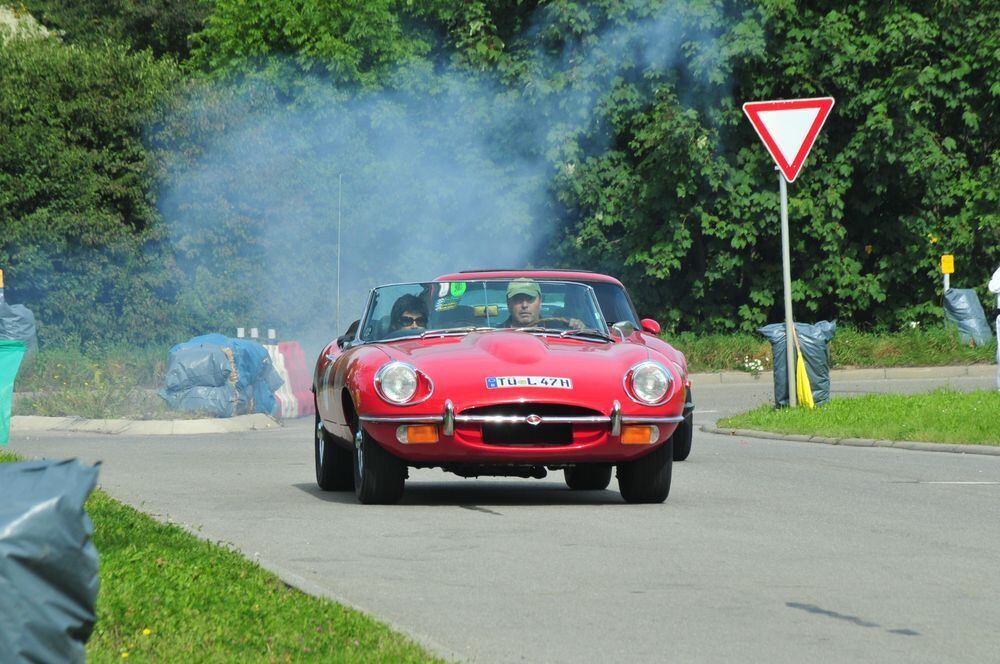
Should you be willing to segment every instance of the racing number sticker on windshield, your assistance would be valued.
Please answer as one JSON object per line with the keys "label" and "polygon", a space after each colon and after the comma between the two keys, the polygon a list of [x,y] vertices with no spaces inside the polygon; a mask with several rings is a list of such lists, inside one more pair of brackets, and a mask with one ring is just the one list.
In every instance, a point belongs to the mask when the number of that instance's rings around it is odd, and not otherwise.
{"label": "racing number sticker on windshield", "polygon": [[531,376],[507,376],[505,377],[486,377],[487,388],[535,387],[546,388],[573,389],[571,378],[557,377]]}

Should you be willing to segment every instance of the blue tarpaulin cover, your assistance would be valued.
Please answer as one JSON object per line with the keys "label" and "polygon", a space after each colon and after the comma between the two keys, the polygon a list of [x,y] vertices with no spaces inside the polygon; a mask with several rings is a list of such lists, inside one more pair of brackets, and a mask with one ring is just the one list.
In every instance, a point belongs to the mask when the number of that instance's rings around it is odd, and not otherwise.
{"label": "blue tarpaulin cover", "polygon": [[266,349],[256,341],[230,338],[220,334],[210,334],[196,337],[171,348],[164,388],[158,393],[172,408],[201,412],[223,417],[252,413],[275,414],[277,404],[273,393],[284,383],[273,366]]}

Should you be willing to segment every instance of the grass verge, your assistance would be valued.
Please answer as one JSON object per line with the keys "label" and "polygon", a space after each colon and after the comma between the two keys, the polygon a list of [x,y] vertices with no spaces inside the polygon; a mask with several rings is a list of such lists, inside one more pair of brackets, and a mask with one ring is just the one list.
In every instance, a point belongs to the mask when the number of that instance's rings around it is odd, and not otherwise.
{"label": "grass verge", "polygon": [[780,433],[812,435],[834,438],[854,438],[1000,446],[1000,429],[996,427],[997,415],[1000,411],[1000,391],[960,392],[943,389],[929,393],[912,395],[875,394],[851,398],[835,399],[817,409],[775,409],[770,406],[763,406],[744,414],[719,420],[718,427],[768,431]]}
{"label": "grass verge", "polygon": [[[94,541],[100,556],[100,588],[97,607],[98,621],[86,648],[89,662],[153,661],[174,662],[440,662],[414,642],[364,614],[328,600],[313,597],[288,587],[274,575],[228,548],[202,541],[176,526],[162,524],[96,490],[87,501],[86,509],[94,524]],[[17,461],[16,457],[0,450],[0,461]]]}
{"label": "grass verge", "polygon": [[[955,330],[942,325],[890,333],[862,332],[846,326],[838,327],[834,338],[829,345],[832,368],[861,367],[893,367],[963,365],[996,362],[996,346],[971,347],[961,343]],[[691,372],[734,370],[752,371],[754,359],[763,370],[771,370],[773,362],[770,343],[760,335],[743,333],[735,334],[701,335],[682,333],[666,337],[668,341],[685,353]]]}

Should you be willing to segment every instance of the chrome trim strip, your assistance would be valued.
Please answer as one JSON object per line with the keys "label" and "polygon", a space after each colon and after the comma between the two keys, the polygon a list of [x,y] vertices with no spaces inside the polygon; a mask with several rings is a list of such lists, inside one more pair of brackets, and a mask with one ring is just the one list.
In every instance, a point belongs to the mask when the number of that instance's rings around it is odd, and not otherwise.
{"label": "chrome trim strip", "polygon": [[614,399],[612,411],[610,418],[611,426],[611,435],[620,437],[622,420],[620,402]]}
{"label": "chrome trim strip", "polygon": [[669,423],[678,423],[683,422],[685,418],[682,416],[669,416],[665,417],[649,416],[622,416],[622,422],[626,424],[646,424]]}
{"label": "chrome trim strip", "polygon": [[438,423],[442,422],[444,418],[439,415],[413,416],[379,416],[363,415],[358,417],[362,422],[381,423]]}
{"label": "chrome trim strip", "polygon": [[[512,424],[527,423],[527,416],[515,415],[456,415],[454,419],[459,422],[499,424],[508,423]],[[606,416],[540,416],[539,424],[596,423],[608,423],[610,418]]]}

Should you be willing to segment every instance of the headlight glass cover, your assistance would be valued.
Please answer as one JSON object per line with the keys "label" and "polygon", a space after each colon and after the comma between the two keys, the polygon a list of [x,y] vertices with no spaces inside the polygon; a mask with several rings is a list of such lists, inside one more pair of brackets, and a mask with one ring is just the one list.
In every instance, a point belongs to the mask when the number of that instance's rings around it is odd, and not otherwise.
{"label": "headlight glass cover", "polygon": [[630,381],[633,394],[639,400],[648,404],[658,404],[664,401],[671,389],[672,379],[670,373],[660,364],[653,362],[644,362],[632,368]]}
{"label": "headlight glass cover", "polygon": [[412,366],[403,362],[394,361],[388,363],[379,369],[375,377],[375,381],[380,396],[388,402],[396,404],[404,404],[410,401],[416,393],[418,386],[418,379],[416,371]]}

